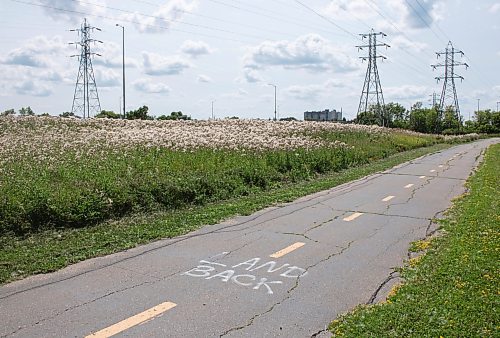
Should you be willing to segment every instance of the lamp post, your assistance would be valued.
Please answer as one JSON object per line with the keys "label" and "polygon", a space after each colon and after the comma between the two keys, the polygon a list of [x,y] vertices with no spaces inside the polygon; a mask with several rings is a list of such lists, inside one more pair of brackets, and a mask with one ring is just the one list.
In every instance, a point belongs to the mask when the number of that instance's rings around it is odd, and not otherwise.
{"label": "lamp post", "polygon": [[269,83],[268,85],[273,86],[274,88],[274,109],[274,121],[278,120],[277,119],[277,86],[274,84]]}
{"label": "lamp post", "polygon": [[121,24],[116,24],[117,27],[121,27],[122,29],[122,77],[123,85],[122,83],[123,97],[123,108],[122,106],[123,112],[123,117],[121,118],[125,119],[125,109],[126,111],[125,104],[126,100],[125,95],[125,40],[124,33],[125,29],[124,26],[120,25]]}

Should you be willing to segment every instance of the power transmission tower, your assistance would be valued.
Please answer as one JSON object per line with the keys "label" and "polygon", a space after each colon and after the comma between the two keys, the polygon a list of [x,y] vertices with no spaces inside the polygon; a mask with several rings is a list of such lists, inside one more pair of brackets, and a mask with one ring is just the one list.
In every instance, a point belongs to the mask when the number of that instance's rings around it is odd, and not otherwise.
{"label": "power transmission tower", "polygon": [[441,119],[443,113],[447,107],[451,106],[458,120],[461,121],[461,117],[455,83],[455,79],[460,79],[462,82],[465,78],[455,73],[455,67],[462,66],[469,67],[467,63],[458,62],[454,59],[456,54],[464,55],[463,51],[456,50],[453,46],[450,40],[444,52],[436,52],[438,59],[444,54],[445,58],[444,63],[439,63],[431,66],[435,69],[439,67],[444,67],[444,75],[436,77],[436,81],[444,80],[439,105],[439,112]]}
{"label": "power transmission tower", "polygon": [[440,99],[436,92],[433,92],[432,96],[431,94],[432,100],[431,107],[434,108],[439,109]]}
{"label": "power transmission tower", "polygon": [[76,116],[80,115],[84,118],[88,118],[96,113],[100,113],[101,111],[100,103],[92,64],[92,55],[102,56],[99,54],[91,52],[91,45],[95,45],[95,43],[103,43],[99,40],[92,39],[90,35],[93,30],[102,31],[99,28],[90,26],[85,19],[80,28],[69,30],[78,32],[80,39],[78,42],[70,43],[81,47],[81,54],[77,55],[73,55],[70,57],[78,57],[80,62],[75,89],[72,107],[72,113]]}
{"label": "power transmission tower", "polygon": [[387,35],[381,32],[377,33],[372,29],[370,33],[364,34],[360,34],[363,40],[367,38],[368,40],[368,45],[356,46],[359,50],[367,47],[369,48],[368,52],[368,56],[359,57],[364,61],[368,60],[368,65],[363,88],[358,109],[358,118],[360,113],[366,112],[370,110],[370,108],[374,108],[382,126],[387,125],[388,122],[385,115],[385,106],[382,89],[378,72],[377,62],[377,58],[386,59],[386,57],[382,55],[377,55],[377,47],[390,47],[388,44],[382,43],[377,44],[377,36],[387,37]]}

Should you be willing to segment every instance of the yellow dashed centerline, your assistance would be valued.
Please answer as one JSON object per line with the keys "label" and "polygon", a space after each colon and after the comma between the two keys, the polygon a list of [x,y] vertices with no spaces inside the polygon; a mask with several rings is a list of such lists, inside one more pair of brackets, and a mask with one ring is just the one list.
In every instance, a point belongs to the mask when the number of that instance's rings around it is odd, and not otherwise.
{"label": "yellow dashed centerline", "polygon": [[441,168],[445,167],[442,165],[437,166],[440,168]]}
{"label": "yellow dashed centerline", "polygon": [[396,197],[391,195],[389,196],[388,196],[381,200],[384,202],[387,202],[393,199],[394,198]]}
{"label": "yellow dashed centerline", "polygon": [[297,242],[293,244],[270,255],[271,258],[279,258],[301,247],[305,245],[305,243],[301,242]]}
{"label": "yellow dashed centerline", "polygon": [[427,178],[425,177],[427,176],[421,176],[418,178],[423,179]]}
{"label": "yellow dashed centerline", "polygon": [[437,170],[434,169],[430,170],[431,173],[436,172],[436,171]]}
{"label": "yellow dashed centerline", "polygon": [[415,185],[413,184],[407,184],[407,185],[403,187],[407,189],[412,187]]}
{"label": "yellow dashed centerline", "polygon": [[86,338],[105,338],[113,336],[126,330],[150,320],[161,315],[165,312],[171,309],[177,305],[177,304],[170,302],[165,302],[158,305],[140,313],[126,319],[108,327],[85,337]]}
{"label": "yellow dashed centerline", "polygon": [[353,214],[349,216],[344,218],[343,220],[347,222],[349,222],[357,218],[362,215],[363,215],[363,213],[357,212],[353,213]]}

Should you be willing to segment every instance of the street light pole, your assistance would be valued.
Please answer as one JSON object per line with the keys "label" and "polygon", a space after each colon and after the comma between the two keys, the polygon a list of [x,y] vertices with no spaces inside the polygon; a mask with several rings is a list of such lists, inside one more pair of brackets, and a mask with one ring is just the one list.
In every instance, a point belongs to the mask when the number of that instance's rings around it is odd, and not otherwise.
{"label": "street light pole", "polygon": [[125,104],[126,100],[125,95],[125,40],[124,33],[125,29],[124,26],[120,25],[121,24],[116,24],[117,27],[121,27],[122,29],[122,74],[123,82],[122,86],[123,94],[123,105],[122,110],[123,108],[123,114],[122,118],[125,119],[125,109],[126,111]]}
{"label": "street light pole", "polygon": [[215,119],[214,116],[214,102],[217,100],[212,100],[211,103],[212,118],[213,120]]}
{"label": "street light pole", "polygon": [[274,84],[269,83],[268,85],[273,86],[274,88],[274,121],[278,120],[277,119],[277,86]]}

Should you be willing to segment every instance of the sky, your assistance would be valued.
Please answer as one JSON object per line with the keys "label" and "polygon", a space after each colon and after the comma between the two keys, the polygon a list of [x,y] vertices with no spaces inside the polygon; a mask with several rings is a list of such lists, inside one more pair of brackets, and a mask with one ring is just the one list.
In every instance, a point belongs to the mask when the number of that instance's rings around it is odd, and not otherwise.
{"label": "sky", "polygon": [[78,58],[69,56],[81,53],[77,46],[68,44],[79,40],[78,34],[70,29],[80,28],[84,19],[102,31],[93,30],[91,38],[102,41],[90,47],[100,55],[93,58],[93,66],[102,109],[119,112],[122,100],[122,29],[115,24],[125,26],[126,110],[134,110],[144,105],[148,105],[150,114],[157,116],[179,110],[195,119],[208,119],[212,114],[212,102],[215,118],[231,117],[268,119],[274,117],[274,87],[269,84],[276,85],[278,117],[294,117],[302,120],[304,111],[332,109],[342,112],[349,120],[356,116],[368,64],[359,57],[368,55],[366,48],[360,50],[356,47],[368,43],[358,34],[383,31],[387,36],[377,42],[389,44],[389,48],[378,47],[377,52],[388,59],[376,61],[386,103],[397,102],[408,108],[419,100],[426,107],[430,106],[433,92],[440,94],[443,82],[437,82],[435,78],[443,75],[444,68],[433,69],[430,65],[444,62],[443,58],[437,59],[436,52],[443,52],[450,40],[456,49],[464,52],[464,56],[456,55],[456,61],[466,63],[470,67],[456,67],[454,71],[465,79],[455,81],[461,113],[467,121],[477,107],[496,110],[500,95],[500,1],[496,0],[251,0],[0,0],[0,111],[30,106],[37,114],[48,113],[55,115],[71,110],[79,65]]}

